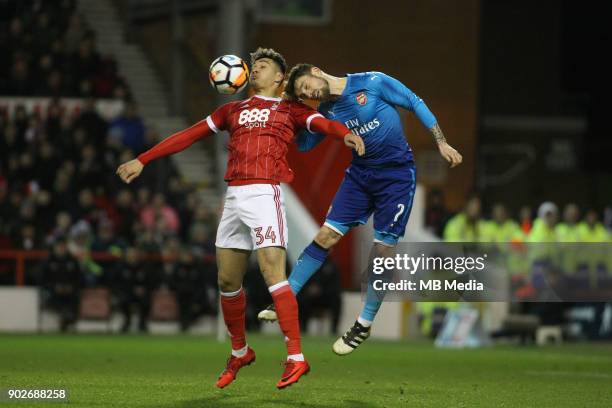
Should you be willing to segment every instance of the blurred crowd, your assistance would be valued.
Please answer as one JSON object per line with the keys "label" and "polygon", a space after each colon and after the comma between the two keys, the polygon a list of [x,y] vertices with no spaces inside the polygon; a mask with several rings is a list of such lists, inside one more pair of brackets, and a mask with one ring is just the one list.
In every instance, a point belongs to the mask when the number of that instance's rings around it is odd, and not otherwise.
{"label": "blurred crowd", "polygon": [[[24,107],[17,107],[11,116],[7,111],[0,113],[0,249],[23,249],[27,250],[56,248],[43,266],[26,268],[26,283],[44,285],[49,291],[52,302],[68,305],[74,314],[80,288],[104,285],[113,288],[121,308],[125,309],[126,299],[147,309],[151,290],[164,287],[181,295],[176,298],[180,306],[188,298],[191,288],[207,289],[199,280],[208,279],[211,286],[216,287],[214,269],[214,235],[218,210],[204,204],[195,190],[182,182],[173,163],[169,158],[157,160],[149,165],[140,178],[128,186],[124,185],[115,174],[116,167],[158,141],[160,136],[153,130],[145,128],[134,104],[126,104],[125,113],[108,122],[95,110],[95,101],[89,99],[81,111],[68,112],[58,100],[53,100],[45,112],[27,112]],[[0,261],[0,284],[14,284],[15,261]],[[69,265],[76,264],[76,268],[51,268],[59,262]],[[113,254],[114,258],[97,259],[96,253]],[[147,253],[158,256],[156,261],[147,258]],[[147,329],[141,321],[141,329]]]}
{"label": "blurred crowd", "polygon": [[612,238],[612,207],[607,208],[601,213],[591,208],[583,212],[577,204],[569,203],[561,210],[554,202],[544,202],[535,210],[529,206],[521,207],[515,217],[503,203],[496,203],[491,206],[490,217],[486,217],[480,197],[474,196],[469,199],[463,209],[458,214],[451,214],[445,207],[442,193],[438,190],[434,190],[428,196],[426,212],[426,227],[433,233],[445,241],[454,242],[547,242],[577,243],[584,242],[610,242]]}
{"label": "blurred crowd", "polygon": [[0,2],[0,83],[0,94],[14,96],[71,96],[125,99],[129,97],[129,89],[119,74],[116,60],[111,56],[101,56],[97,49],[95,34],[87,26],[83,19],[75,9],[76,0],[22,0]]}

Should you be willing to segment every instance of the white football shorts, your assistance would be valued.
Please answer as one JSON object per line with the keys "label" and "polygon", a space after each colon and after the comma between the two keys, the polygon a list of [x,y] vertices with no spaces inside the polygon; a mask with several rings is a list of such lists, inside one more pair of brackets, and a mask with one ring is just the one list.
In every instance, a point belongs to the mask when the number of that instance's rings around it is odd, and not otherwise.
{"label": "white football shorts", "polygon": [[252,184],[241,186],[228,186],[222,216],[218,227],[216,239],[216,246],[220,248],[226,248],[250,250],[273,246],[287,248],[287,239],[288,233],[283,193],[279,185],[269,184]]}

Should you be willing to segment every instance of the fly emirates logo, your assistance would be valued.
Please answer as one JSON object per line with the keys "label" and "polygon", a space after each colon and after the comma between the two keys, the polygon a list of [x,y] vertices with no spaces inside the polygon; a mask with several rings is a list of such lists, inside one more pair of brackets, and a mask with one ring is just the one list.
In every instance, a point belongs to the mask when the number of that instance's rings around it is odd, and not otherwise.
{"label": "fly emirates logo", "polygon": [[244,125],[248,129],[260,127],[265,128],[270,114],[270,109],[259,109],[255,108],[255,109],[241,111],[238,121],[238,125]]}
{"label": "fly emirates logo", "polygon": [[364,124],[359,122],[359,119],[355,118],[356,119],[350,119],[344,123],[354,134],[359,135],[363,135],[375,129],[380,126],[380,122],[378,118],[374,118],[373,120],[369,122]]}

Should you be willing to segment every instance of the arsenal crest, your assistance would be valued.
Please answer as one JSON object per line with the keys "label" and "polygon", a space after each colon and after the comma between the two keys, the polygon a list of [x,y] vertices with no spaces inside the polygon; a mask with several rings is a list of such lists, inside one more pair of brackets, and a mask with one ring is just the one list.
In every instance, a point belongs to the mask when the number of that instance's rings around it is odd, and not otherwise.
{"label": "arsenal crest", "polygon": [[367,97],[365,93],[363,91],[356,96],[356,100],[358,104],[363,106],[364,105],[367,103]]}

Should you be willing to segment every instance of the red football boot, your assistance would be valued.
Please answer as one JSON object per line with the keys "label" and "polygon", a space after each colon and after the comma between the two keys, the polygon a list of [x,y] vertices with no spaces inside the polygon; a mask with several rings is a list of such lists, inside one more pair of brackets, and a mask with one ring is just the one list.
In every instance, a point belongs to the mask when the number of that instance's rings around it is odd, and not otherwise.
{"label": "red football boot", "polygon": [[307,361],[295,361],[290,359],[285,362],[285,369],[283,374],[280,380],[278,381],[277,386],[278,389],[282,389],[298,381],[302,375],[306,375],[310,370],[310,367]]}
{"label": "red football boot", "polygon": [[254,351],[249,347],[246,354],[242,357],[236,357],[232,355],[227,361],[226,368],[221,374],[216,384],[218,388],[223,388],[228,385],[234,381],[236,377],[238,372],[242,367],[247,366],[254,362],[256,357]]}

